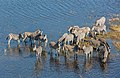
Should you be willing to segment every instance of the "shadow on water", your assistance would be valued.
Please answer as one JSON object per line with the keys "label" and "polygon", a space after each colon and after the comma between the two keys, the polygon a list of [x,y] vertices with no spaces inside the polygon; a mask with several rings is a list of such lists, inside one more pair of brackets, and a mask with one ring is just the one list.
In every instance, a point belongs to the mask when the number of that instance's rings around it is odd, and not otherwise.
{"label": "shadow on water", "polygon": [[[77,74],[80,74],[80,70],[79,63],[77,59],[75,60],[67,60],[66,58],[62,57],[61,56],[60,60],[55,58],[52,56],[50,56],[50,71],[53,72],[53,71],[57,74],[61,75],[62,76],[63,75],[64,76],[63,72],[66,73],[66,72],[70,72],[71,74],[71,70],[72,71]],[[67,77],[67,76],[66,75],[66,77]],[[69,76],[68,75],[68,77],[69,77]]]}
{"label": "shadow on water", "polygon": [[[35,54],[36,53],[32,51],[32,48],[34,48],[28,45],[24,46],[10,47],[9,46],[7,47],[5,53],[4,51],[4,55],[9,56],[16,57],[29,58],[33,58],[35,59],[34,68],[33,67],[34,71],[34,76],[37,78],[43,76],[42,73],[43,75],[46,71],[47,73],[48,71],[49,70],[49,72],[50,73],[54,72],[54,74],[57,73],[57,74],[61,74],[63,72],[70,72],[71,74],[71,70],[74,74],[76,74],[75,78],[76,77],[80,76],[78,77],[83,78],[84,75],[88,72],[93,71],[91,70],[96,68],[96,64],[97,66],[98,64],[97,69],[100,68],[98,69],[103,71],[101,72],[106,72],[104,73],[108,72],[109,66],[109,60],[111,60],[109,55],[108,60],[108,62],[106,63],[101,63],[99,58],[97,57],[93,57],[89,59],[86,59],[85,61],[85,57],[83,55],[79,55],[77,59],[74,59],[73,55],[72,57],[71,55],[70,59],[65,58],[64,56],[59,56],[61,57],[57,58],[52,55],[48,54],[48,52],[44,51],[43,50],[42,57],[39,59],[37,59]],[[49,69],[46,69],[49,68],[50,68],[50,71]],[[42,72],[44,71],[45,72],[44,73]],[[49,61],[49,65],[48,63]],[[64,75],[63,73],[62,75]]]}
{"label": "shadow on water", "polygon": [[101,63],[100,66],[102,70],[102,71],[107,72],[108,70],[108,64],[106,63]]}
{"label": "shadow on water", "polygon": [[38,58],[36,56],[36,60],[34,66],[34,73],[33,71],[34,78],[39,78],[41,73],[44,69],[45,65],[46,67],[47,56],[47,52],[43,51],[42,56]]}
{"label": "shadow on water", "polygon": [[34,70],[36,76],[38,76],[42,70],[43,68],[42,60],[40,59],[36,59]]}
{"label": "shadow on water", "polygon": [[11,55],[9,56],[17,55],[15,56],[20,56],[22,52],[20,48],[20,46],[15,47],[11,48],[9,44],[6,49],[4,51],[4,55],[9,55],[7,56]]}
{"label": "shadow on water", "polygon": [[72,60],[74,61],[70,61],[65,59],[65,66],[69,71],[69,69],[74,71],[74,72],[79,74],[81,69],[80,70],[79,63],[78,59]]}
{"label": "shadow on water", "polygon": [[95,57],[95,56],[89,59],[81,58],[82,55],[79,56],[78,59],[74,60],[72,57],[69,61],[67,58],[61,56],[60,59],[61,60],[54,58],[56,57],[50,56],[50,65],[52,72],[53,70],[57,72],[61,72],[64,71],[65,73],[65,71],[69,72],[72,71],[78,75],[82,78],[82,76],[88,72],[93,71],[93,69],[94,69],[98,68],[96,69],[100,71],[99,72],[109,73],[107,72],[110,70],[109,67],[109,63],[111,63],[110,60],[111,62],[111,58],[110,58],[113,54],[110,55],[110,53],[107,59],[107,62],[106,63],[102,63],[101,61],[102,60],[97,57]]}
{"label": "shadow on water", "polygon": [[91,70],[93,66],[93,59],[89,59],[84,61],[84,66],[83,64],[84,68],[85,73],[86,72]]}
{"label": "shadow on water", "polygon": [[18,45],[15,47],[12,46],[12,47],[8,45],[7,48],[4,49],[4,55],[11,56],[15,56],[27,58],[28,56],[28,58],[31,57],[35,56],[35,52],[33,52],[32,47],[27,45],[26,46],[22,46],[22,47],[19,45]]}

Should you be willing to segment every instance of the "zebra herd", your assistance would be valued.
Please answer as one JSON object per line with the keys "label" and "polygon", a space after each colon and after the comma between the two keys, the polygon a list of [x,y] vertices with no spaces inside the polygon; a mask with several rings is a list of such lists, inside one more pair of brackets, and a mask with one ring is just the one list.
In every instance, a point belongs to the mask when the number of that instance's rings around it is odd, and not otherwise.
{"label": "zebra herd", "polygon": [[[100,58],[102,58],[102,62],[106,62],[107,60],[108,55],[110,52],[110,47],[105,39],[101,38],[99,38],[98,39],[97,34],[101,34],[101,31],[103,35],[107,32],[106,29],[105,23],[106,19],[105,17],[101,17],[100,19],[96,20],[95,24],[91,27],[93,28],[88,27],[84,27],[80,28],[79,26],[70,26],[68,30],[68,33],[64,33],[57,41],[58,42],[51,41],[49,44],[50,50],[51,48],[50,52],[52,56],[53,49],[56,50],[58,57],[60,56],[61,52],[63,52],[66,58],[67,57],[68,57],[71,52],[74,53],[74,58],[77,58],[78,55],[77,55],[80,50],[83,50],[84,54],[85,54],[86,58],[87,59],[93,56],[93,52],[98,52]],[[29,43],[30,41],[32,46],[33,44],[33,51],[36,51],[36,54],[37,58],[40,58],[43,51],[43,49],[41,48],[43,48],[41,44],[43,43],[43,46],[46,47],[48,43],[48,39],[46,34],[44,35],[43,36],[43,31],[39,30],[37,30],[33,32],[25,32],[21,34],[16,34],[10,33],[7,38],[8,40],[8,45],[10,45],[10,41],[12,40],[16,40],[18,43],[19,44],[20,44],[20,40],[23,40],[21,41],[26,43],[24,44],[28,43],[25,41],[29,39]],[[36,41],[38,41],[39,45],[37,47]],[[85,39],[88,38],[90,39]],[[82,44],[85,43],[87,44]]]}

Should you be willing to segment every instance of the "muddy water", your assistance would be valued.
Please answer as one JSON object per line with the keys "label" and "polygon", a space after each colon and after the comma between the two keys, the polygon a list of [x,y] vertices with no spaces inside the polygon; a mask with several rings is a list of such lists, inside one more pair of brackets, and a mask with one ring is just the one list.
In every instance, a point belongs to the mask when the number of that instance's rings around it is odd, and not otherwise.
{"label": "muddy water", "polygon": [[[97,57],[95,56],[89,61],[85,61],[83,55],[79,55],[77,62],[73,60],[73,57],[71,57],[71,60],[67,61],[63,58],[65,57],[60,57],[60,61],[56,61],[50,57],[49,52],[49,48],[46,49],[46,56],[43,56],[41,60],[36,60],[35,52],[32,51],[30,46],[26,46],[22,44],[21,43],[21,47],[17,47],[16,45],[17,43],[13,41],[11,47],[7,47],[7,41],[5,40],[7,36],[10,32],[17,33],[22,33],[26,31],[33,31],[37,29],[40,29],[44,31],[43,33],[48,35],[49,41],[53,40],[55,41],[65,32],[67,32],[68,27],[74,25],[79,25],[80,27],[85,26],[89,26],[90,28],[97,18],[104,16],[108,19],[113,15],[119,14],[120,12],[120,1],[118,0],[28,0],[0,0],[0,78],[119,78],[120,74],[120,60],[119,51],[115,49],[110,38],[107,40],[111,47],[111,54],[109,59],[107,63],[102,65],[99,61]],[[107,31],[109,27],[108,21],[106,23],[107,27]]]}

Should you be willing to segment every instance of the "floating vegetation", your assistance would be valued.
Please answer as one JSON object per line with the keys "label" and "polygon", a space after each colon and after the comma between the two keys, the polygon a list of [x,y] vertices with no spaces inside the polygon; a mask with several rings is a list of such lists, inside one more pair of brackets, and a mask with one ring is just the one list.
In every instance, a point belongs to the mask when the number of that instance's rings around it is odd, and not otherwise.
{"label": "floating vegetation", "polygon": [[110,29],[110,30],[115,31],[116,31],[120,32],[120,18],[116,17],[117,18],[113,18],[109,19]]}
{"label": "floating vegetation", "polygon": [[111,18],[110,17],[109,22],[113,23],[111,22],[116,22],[120,21],[120,18],[116,17],[117,18]]}

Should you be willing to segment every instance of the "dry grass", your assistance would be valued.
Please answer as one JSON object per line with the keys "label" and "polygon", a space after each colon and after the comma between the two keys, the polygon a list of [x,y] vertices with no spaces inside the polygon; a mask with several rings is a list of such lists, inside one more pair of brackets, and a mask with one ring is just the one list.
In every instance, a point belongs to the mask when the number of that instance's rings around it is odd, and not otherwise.
{"label": "dry grass", "polygon": [[120,40],[119,42],[120,38],[120,18],[113,18],[112,20],[111,18],[110,25],[111,25],[109,29],[112,30],[112,31],[108,33],[108,34],[112,40],[116,40],[117,41],[113,41],[113,45],[115,46],[117,50],[120,50]]}
{"label": "dry grass", "polygon": [[120,42],[114,41],[113,44],[116,48],[116,49],[120,50]]}
{"label": "dry grass", "polygon": [[112,30],[112,31],[108,33],[111,39],[118,40],[120,39],[120,19],[118,18],[113,18],[111,22],[110,23],[110,28],[108,29]]}
{"label": "dry grass", "polygon": [[120,32],[120,18],[119,19],[118,17],[109,19],[110,21],[109,22],[110,26],[110,30]]}
{"label": "dry grass", "polygon": [[120,25],[112,25],[111,27],[110,25],[110,30],[117,32],[120,32]]}
{"label": "dry grass", "polygon": [[110,39],[115,40],[119,40],[120,38],[120,32],[116,31],[113,32],[113,31],[110,32],[106,35],[108,35]]}

